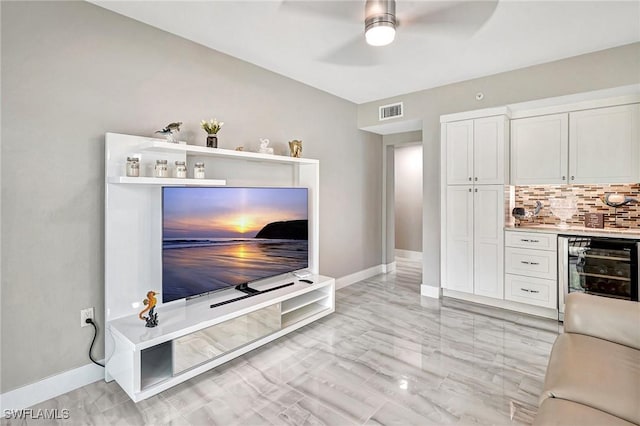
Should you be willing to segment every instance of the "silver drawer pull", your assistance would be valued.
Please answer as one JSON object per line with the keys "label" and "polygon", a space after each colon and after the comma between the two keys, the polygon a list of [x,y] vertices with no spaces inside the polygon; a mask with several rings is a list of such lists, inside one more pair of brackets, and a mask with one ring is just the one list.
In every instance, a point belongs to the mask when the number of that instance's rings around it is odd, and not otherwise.
{"label": "silver drawer pull", "polygon": [[531,263],[527,261],[520,261],[520,263],[528,265]]}
{"label": "silver drawer pull", "polygon": [[521,288],[521,291],[532,293],[537,294],[535,293],[540,293],[540,291],[539,290],[535,290],[523,288]]}
{"label": "silver drawer pull", "polygon": [[532,243],[536,243],[540,242],[540,240],[532,239],[525,239],[521,238],[520,241],[523,242]]}
{"label": "silver drawer pull", "polygon": [[537,262],[530,262],[530,265],[539,265],[539,263]]}

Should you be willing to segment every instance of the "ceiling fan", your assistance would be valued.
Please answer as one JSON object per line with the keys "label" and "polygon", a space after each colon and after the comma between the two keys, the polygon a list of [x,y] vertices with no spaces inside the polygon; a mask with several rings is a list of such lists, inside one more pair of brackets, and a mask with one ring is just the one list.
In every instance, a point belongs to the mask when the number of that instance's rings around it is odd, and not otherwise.
{"label": "ceiling fan", "polygon": [[[498,0],[480,0],[428,1],[403,0],[398,2],[399,10],[396,14],[396,0],[364,0],[364,10],[361,1],[305,1],[285,0],[282,4],[285,10],[308,15],[320,16],[334,20],[345,22],[353,27],[354,37],[321,57],[320,61],[342,65],[363,66],[374,65],[382,61],[385,56],[389,56],[390,50],[378,48],[391,44],[396,37],[396,29],[401,36],[407,34],[419,34],[423,37],[442,37],[463,38],[470,37],[488,21],[497,7]],[[364,38],[358,28],[364,22]]]}

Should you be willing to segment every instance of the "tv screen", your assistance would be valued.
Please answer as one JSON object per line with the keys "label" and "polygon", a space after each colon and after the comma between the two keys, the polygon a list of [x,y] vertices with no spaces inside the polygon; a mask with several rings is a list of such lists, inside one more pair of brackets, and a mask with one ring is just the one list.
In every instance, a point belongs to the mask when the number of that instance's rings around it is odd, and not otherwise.
{"label": "tv screen", "polygon": [[306,188],[249,188],[227,187],[163,187],[162,299],[164,303],[179,299],[219,290],[274,276],[308,267],[308,192]]}

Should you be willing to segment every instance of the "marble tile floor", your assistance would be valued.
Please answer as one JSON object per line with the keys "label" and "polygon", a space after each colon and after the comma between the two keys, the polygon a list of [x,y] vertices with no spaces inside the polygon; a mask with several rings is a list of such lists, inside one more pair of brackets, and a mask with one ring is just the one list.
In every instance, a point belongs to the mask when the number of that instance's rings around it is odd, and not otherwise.
{"label": "marble tile floor", "polygon": [[[418,262],[399,259],[397,271],[359,282],[337,292],[336,313],[138,404],[133,403],[116,383],[97,382],[37,405],[34,409],[69,409],[69,419],[58,423],[90,425],[465,425],[485,425],[530,424],[535,416],[551,345],[561,329],[557,322],[449,299],[437,300],[420,297],[421,267]],[[3,424],[49,424],[42,420],[20,422],[3,420]]]}

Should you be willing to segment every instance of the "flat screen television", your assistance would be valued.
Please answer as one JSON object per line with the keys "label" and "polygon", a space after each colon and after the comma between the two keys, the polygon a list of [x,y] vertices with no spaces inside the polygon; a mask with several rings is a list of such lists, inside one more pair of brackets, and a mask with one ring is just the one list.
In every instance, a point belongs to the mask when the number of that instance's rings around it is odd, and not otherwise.
{"label": "flat screen television", "polygon": [[162,208],[162,297],[163,303],[242,285],[262,279],[302,269],[308,268],[308,188],[207,187],[163,187]]}

